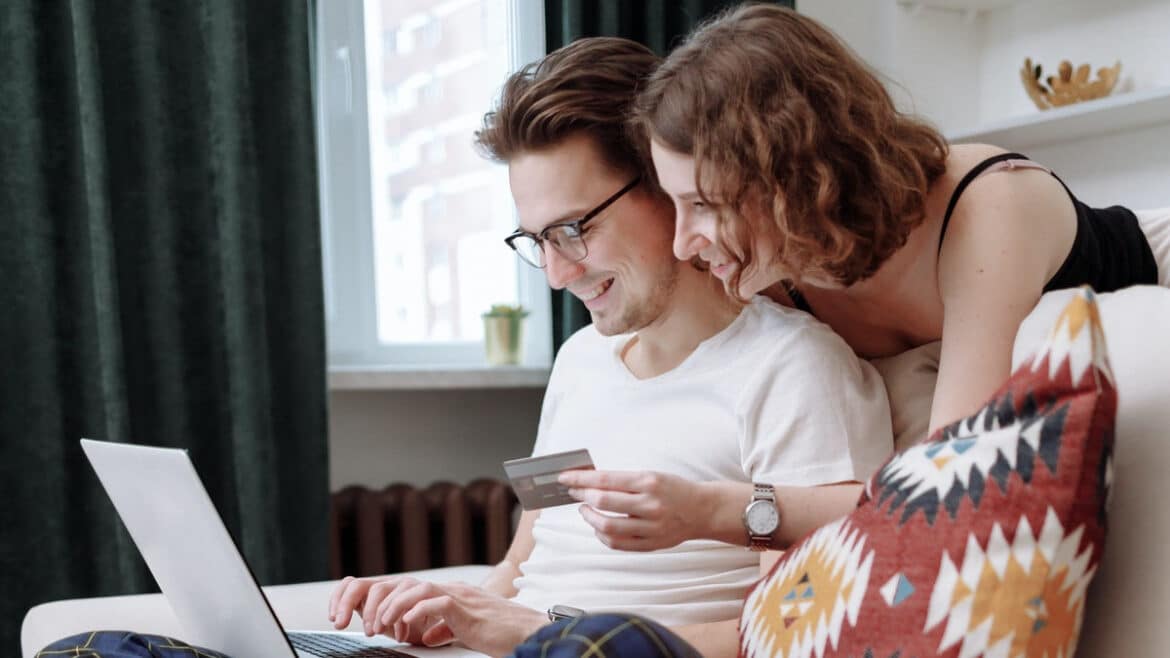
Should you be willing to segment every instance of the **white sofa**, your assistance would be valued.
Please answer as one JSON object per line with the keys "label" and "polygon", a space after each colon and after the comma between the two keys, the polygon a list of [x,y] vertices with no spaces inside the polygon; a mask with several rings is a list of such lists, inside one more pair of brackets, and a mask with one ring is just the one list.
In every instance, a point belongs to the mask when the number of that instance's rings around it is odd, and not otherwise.
{"label": "white sofa", "polygon": [[[1119,397],[1115,465],[1115,484],[1111,504],[1110,528],[1103,564],[1090,590],[1078,656],[1093,658],[1107,656],[1163,656],[1170,645],[1170,624],[1161,616],[1170,611],[1170,564],[1163,556],[1170,537],[1170,512],[1160,506],[1170,499],[1170,288],[1140,287],[1098,296],[1104,330]],[[35,606],[25,617],[21,635],[23,657],[31,658],[49,642],[88,629],[125,629],[183,637],[183,630],[160,594],[58,601]],[[876,363],[888,384],[900,446],[921,436],[925,430],[938,359],[936,344]],[[330,630],[325,613],[331,582],[264,588],[285,628]],[[1067,292],[1058,291],[1045,296],[1021,326],[1016,339],[1013,365],[1019,364],[1042,339],[1055,320]],[[476,566],[420,572],[434,580],[480,582],[488,567]]]}
{"label": "white sofa", "polygon": [[[21,631],[21,648],[23,658],[33,658],[38,651],[53,641],[81,632],[100,629],[129,630],[184,639],[184,631],[162,594],[148,594],[55,601],[35,606],[26,614]],[[327,618],[328,603],[335,581],[264,587],[264,592],[283,627],[290,630],[334,630]],[[419,577],[437,582],[461,581],[475,583],[483,581],[490,566],[474,565],[418,571]],[[361,625],[355,618],[346,630],[360,633]]]}

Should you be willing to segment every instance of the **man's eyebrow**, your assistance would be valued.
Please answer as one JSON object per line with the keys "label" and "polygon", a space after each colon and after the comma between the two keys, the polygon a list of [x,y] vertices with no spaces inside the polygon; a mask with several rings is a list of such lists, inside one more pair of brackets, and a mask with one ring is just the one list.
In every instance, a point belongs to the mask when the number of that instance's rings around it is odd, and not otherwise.
{"label": "man's eyebrow", "polygon": [[566,212],[555,218],[543,224],[540,228],[531,231],[523,226],[518,224],[517,229],[524,232],[534,235],[538,234],[546,228],[553,225],[575,221],[581,218],[590,209],[582,209],[584,210]]}
{"label": "man's eyebrow", "polygon": [[696,190],[690,191],[678,195],[678,199],[685,201],[702,200],[702,195]]}

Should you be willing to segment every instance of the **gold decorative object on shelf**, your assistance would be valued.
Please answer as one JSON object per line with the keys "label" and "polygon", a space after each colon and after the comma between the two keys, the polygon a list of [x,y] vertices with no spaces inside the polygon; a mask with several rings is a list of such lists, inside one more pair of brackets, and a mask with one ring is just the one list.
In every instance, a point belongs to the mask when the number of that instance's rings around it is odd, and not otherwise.
{"label": "gold decorative object on shelf", "polygon": [[1046,81],[1042,76],[1042,69],[1040,64],[1033,65],[1031,58],[1026,58],[1020,73],[1021,79],[1028,94],[1037,107],[1041,110],[1104,97],[1111,93],[1120,77],[1121,63],[1117,62],[1114,66],[1098,68],[1096,79],[1090,80],[1090,64],[1082,64],[1074,70],[1070,60],[1061,60],[1056,76],[1047,76]]}

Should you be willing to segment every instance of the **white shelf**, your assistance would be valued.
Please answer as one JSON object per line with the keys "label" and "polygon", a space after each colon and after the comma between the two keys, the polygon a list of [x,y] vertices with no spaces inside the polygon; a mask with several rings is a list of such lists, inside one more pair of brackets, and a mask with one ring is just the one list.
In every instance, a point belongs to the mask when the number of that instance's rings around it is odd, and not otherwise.
{"label": "white shelf", "polygon": [[328,374],[328,388],[332,391],[417,390],[513,388],[542,388],[547,385],[550,371],[546,367],[467,365],[438,368],[421,368],[412,366],[394,367],[330,367]]}
{"label": "white shelf", "polygon": [[1161,87],[1144,91],[1124,93],[1096,100],[1084,102],[993,122],[971,129],[951,132],[946,137],[951,143],[982,142],[1014,150],[1019,150],[1141,128],[1170,122],[1170,87]]}

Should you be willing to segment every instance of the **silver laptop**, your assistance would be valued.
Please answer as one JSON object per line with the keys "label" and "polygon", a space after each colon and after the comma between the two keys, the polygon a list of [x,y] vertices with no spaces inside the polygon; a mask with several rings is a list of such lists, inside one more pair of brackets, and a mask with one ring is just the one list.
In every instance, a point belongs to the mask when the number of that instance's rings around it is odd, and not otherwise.
{"label": "silver laptop", "polygon": [[[416,656],[420,658],[457,658],[485,655],[459,647],[425,648],[402,644],[383,636],[368,638],[360,633],[317,631],[286,632],[222,521],[185,450],[132,445],[81,439],[82,448],[186,634],[184,641],[218,651],[234,658],[345,656]],[[327,601],[322,601],[323,616]]]}

